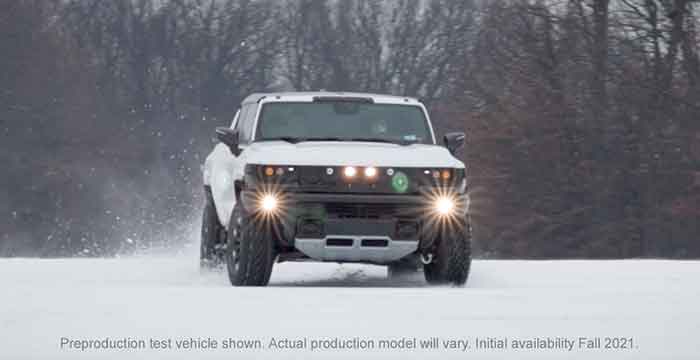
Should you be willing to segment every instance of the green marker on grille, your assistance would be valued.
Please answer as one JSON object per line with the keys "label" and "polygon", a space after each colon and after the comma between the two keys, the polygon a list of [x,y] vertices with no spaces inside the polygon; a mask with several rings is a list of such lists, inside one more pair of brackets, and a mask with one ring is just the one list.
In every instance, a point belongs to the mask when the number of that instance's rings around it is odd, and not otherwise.
{"label": "green marker on grille", "polygon": [[408,190],[409,182],[408,177],[402,172],[397,172],[392,178],[392,186],[395,191],[399,193],[404,193]]}

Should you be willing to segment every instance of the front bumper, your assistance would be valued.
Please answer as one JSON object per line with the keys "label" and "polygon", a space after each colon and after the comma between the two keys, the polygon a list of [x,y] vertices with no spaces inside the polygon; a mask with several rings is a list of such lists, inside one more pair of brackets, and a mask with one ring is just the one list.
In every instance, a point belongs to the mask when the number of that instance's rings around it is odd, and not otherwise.
{"label": "front bumper", "polygon": [[[267,218],[272,218],[279,229],[279,244],[281,248],[295,249],[312,259],[320,261],[353,262],[362,262],[384,264],[398,260],[412,253],[431,246],[435,236],[435,231],[427,231],[426,213],[428,214],[426,196],[416,195],[384,195],[321,193],[299,193],[289,192],[280,195],[280,211]],[[244,190],[241,194],[241,203],[248,213],[255,213],[259,207],[261,193],[253,190]]]}

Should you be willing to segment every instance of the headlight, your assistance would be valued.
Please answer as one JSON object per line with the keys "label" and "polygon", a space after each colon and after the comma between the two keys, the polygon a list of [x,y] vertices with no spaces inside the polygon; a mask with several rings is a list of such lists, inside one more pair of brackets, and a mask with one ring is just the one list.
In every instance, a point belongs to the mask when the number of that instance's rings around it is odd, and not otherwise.
{"label": "headlight", "polygon": [[454,199],[450,197],[446,196],[438,196],[434,201],[434,209],[437,214],[441,216],[450,216],[454,214],[456,209],[456,203]]}
{"label": "headlight", "polygon": [[279,202],[278,197],[274,194],[263,194],[259,201],[259,207],[263,212],[268,213],[274,213],[278,208]]}

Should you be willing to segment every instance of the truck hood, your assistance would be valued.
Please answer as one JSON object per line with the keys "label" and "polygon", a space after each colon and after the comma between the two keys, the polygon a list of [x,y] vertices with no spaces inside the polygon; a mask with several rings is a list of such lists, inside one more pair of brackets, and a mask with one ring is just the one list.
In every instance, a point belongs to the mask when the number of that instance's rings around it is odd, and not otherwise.
{"label": "truck hood", "polygon": [[254,142],[245,149],[246,163],[253,164],[293,165],[302,166],[365,166],[388,167],[430,167],[463,168],[464,164],[450,154],[446,148],[435,145],[414,144],[410,145],[402,145],[386,143],[362,142],[304,142],[293,144],[283,141]]}

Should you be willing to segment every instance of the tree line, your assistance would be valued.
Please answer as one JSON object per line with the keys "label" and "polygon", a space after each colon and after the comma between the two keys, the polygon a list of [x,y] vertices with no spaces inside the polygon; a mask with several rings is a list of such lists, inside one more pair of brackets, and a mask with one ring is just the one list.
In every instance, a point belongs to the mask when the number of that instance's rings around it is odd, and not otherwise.
{"label": "tree line", "polygon": [[3,172],[0,185],[0,255],[109,255],[151,246],[171,246],[195,241],[202,199],[200,166],[213,145],[212,128],[229,123],[241,99],[251,92],[299,90],[367,91],[420,97],[428,104],[439,132],[465,130],[468,144],[461,156],[467,165],[478,253],[487,257],[696,257],[700,255],[700,39],[700,3],[693,0],[462,0],[280,0],[0,0],[0,162]]}

